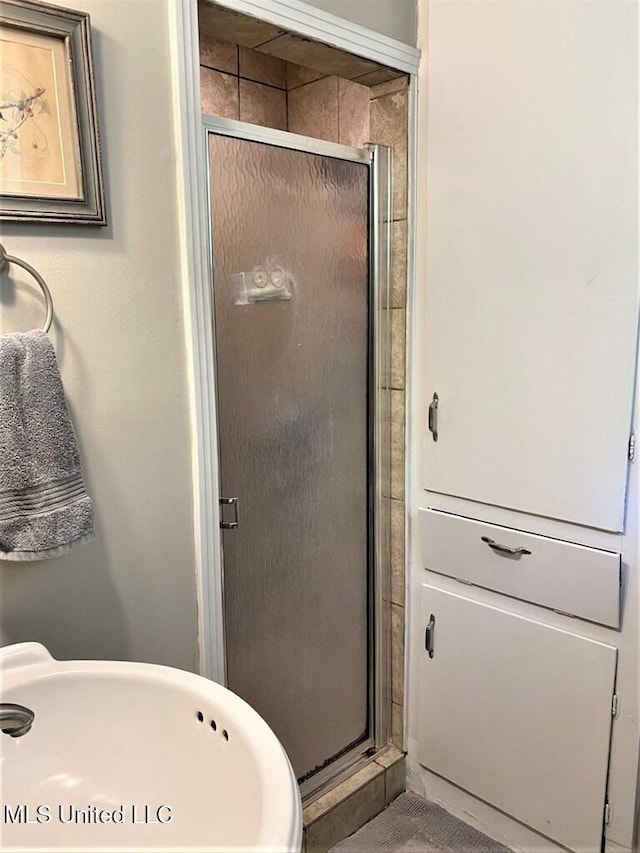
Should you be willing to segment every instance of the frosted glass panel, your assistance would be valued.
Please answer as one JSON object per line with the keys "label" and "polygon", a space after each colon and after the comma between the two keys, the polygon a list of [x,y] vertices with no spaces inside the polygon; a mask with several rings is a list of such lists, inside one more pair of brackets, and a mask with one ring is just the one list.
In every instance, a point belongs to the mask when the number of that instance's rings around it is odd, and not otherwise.
{"label": "frosted glass panel", "polygon": [[239,498],[239,527],[223,532],[225,621],[228,685],[263,714],[283,743],[300,778],[369,736],[368,548],[368,167],[362,164],[211,134],[210,142],[216,346],[222,495]]}

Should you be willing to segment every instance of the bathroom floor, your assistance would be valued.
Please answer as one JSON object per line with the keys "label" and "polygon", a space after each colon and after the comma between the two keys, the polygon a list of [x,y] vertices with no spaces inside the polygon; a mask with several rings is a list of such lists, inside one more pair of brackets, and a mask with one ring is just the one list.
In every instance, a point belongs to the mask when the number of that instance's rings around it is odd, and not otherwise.
{"label": "bathroom floor", "polygon": [[407,792],[395,799],[390,806],[351,836],[332,848],[329,853],[510,853],[509,849],[453,816],[440,807],[415,794]]}

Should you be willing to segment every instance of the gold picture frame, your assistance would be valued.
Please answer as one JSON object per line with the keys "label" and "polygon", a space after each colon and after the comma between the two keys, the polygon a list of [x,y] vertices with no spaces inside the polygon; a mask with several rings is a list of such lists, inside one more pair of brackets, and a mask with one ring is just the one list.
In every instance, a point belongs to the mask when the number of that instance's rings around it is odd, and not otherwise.
{"label": "gold picture frame", "polygon": [[0,16],[0,220],[53,222],[106,225],[90,36],[89,14],[32,0],[2,0]]}

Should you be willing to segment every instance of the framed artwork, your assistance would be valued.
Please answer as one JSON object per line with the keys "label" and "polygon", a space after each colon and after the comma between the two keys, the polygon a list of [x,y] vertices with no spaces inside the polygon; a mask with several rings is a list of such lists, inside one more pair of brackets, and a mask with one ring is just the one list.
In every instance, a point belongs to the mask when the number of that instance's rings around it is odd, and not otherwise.
{"label": "framed artwork", "polygon": [[2,0],[0,7],[0,219],[106,225],[93,76],[89,14],[30,0]]}

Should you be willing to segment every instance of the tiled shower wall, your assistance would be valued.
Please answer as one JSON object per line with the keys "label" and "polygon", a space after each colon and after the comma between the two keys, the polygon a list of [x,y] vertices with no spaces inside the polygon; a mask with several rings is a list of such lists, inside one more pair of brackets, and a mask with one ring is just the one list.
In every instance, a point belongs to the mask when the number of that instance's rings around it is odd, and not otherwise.
{"label": "tiled shower wall", "polygon": [[370,87],[339,77],[333,76],[216,38],[209,33],[202,33],[200,49],[202,102],[203,112],[357,147],[369,141],[393,147],[393,194],[392,217],[393,256],[391,301],[392,333],[391,374],[389,384],[392,444],[390,498],[392,576],[388,605],[391,611],[391,719],[393,744],[403,747],[405,536],[404,468],[406,280],[407,262],[407,192],[408,92],[406,78],[401,77]]}
{"label": "tiled shower wall", "polygon": [[389,606],[391,610],[391,717],[392,741],[398,748],[403,749],[405,595],[405,398],[407,255],[408,169],[408,90],[406,78],[399,78],[375,86],[370,91],[370,141],[387,145],[393,148],[392,251],[391,324],[391,365],[389,385],[391,424],[391,466],[390,489],[391,538],[391,581]]}
{"label": "tiled shower wall", "polygon": [[342,78],[325,76],[321,73],[205,34],[202,40],[200,53],[202,105],[204,113],[225,117],[358,147],[369,141],[369,88]]}
{"label": "tiled shower wall", "polygon": [[200,57],[201,67],[201,91],[203,112],[227,118],[236,119],[263,126],[287,130],[286,63],[282,60],[208,36],[201,41]]}

